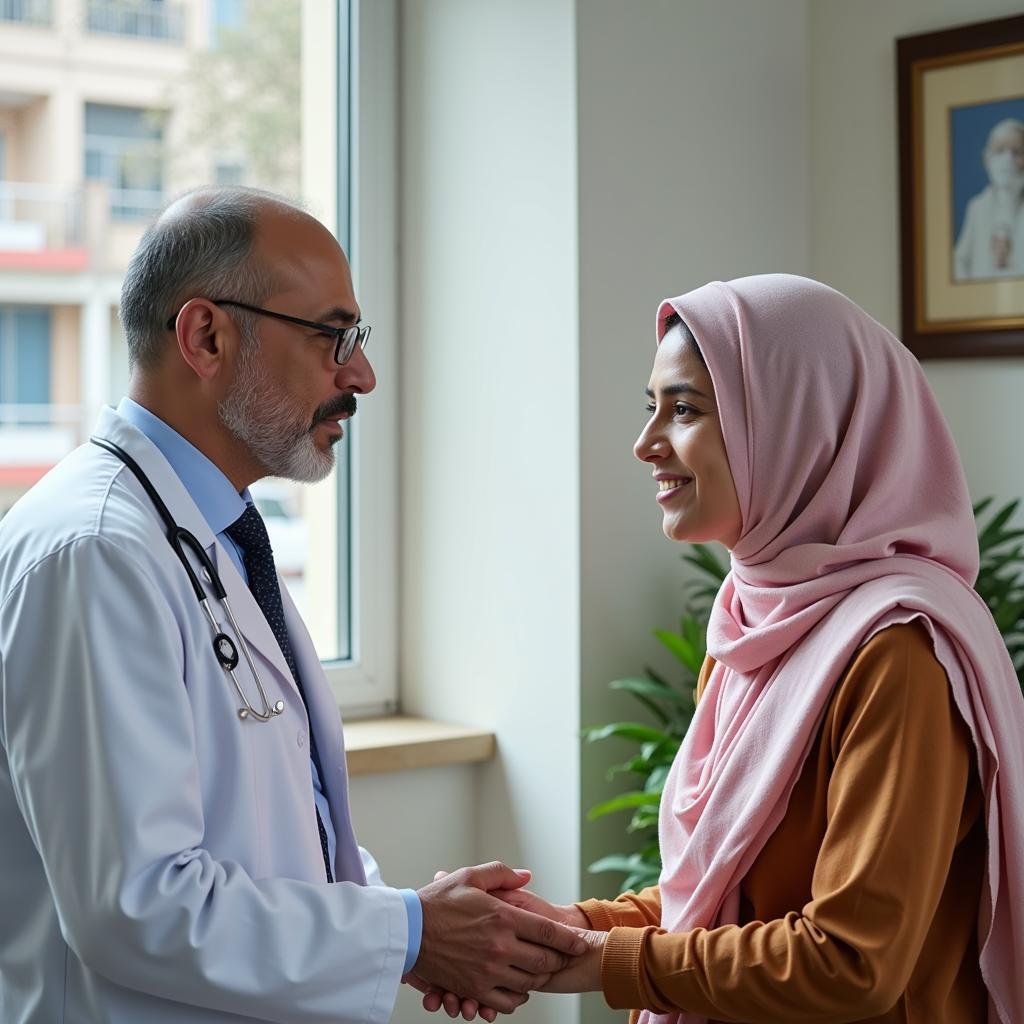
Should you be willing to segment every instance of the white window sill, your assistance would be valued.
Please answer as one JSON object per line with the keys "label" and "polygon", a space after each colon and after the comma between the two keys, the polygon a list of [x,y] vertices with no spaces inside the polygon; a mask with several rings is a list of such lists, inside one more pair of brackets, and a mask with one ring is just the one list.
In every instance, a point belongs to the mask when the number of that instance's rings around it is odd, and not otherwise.
{"label": "white window sill", "polygon": [[435,766],[482,762],[493,758],[496,744],[494,734],[485,730],[408,716],[390,716],[346,722],[344,730],[349,774],[353,776],[412,770]]}

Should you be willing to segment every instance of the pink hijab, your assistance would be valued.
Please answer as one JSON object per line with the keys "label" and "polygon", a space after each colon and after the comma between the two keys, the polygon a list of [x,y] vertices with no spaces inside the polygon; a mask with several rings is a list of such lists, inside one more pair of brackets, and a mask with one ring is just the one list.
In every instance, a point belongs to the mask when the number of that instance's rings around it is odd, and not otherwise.
{"label": "pink hijab", "polygon": [[[891,334],[846,297],[814,281],[787,275],[766,275],[710,284],[662,304],[658,314],[658,341],[670,312],[677,311],[697,339],[714,384],[726,448],[744,524],[708,626],[708,651],[716,662],[697,712],[667,781],[660,815],[662,926],[675,933],[737,922],[740,882],[785,814],[789,799],[837,682],[857,648],[885,626],[920,618],[932,636],[936,655],[949,676],[956,705],[972,733],[985,800],[988,843],[987,878],[979,914],[980,963],[990,997],[990,1022],[1024,1023],[1024,702],[1010,659],[988,609],[972,588],[979,567],[972,505],[954,443],[917,361]],[[645,1011],[640,1020],[698,1024],[694,1014],[657,1016]]]}

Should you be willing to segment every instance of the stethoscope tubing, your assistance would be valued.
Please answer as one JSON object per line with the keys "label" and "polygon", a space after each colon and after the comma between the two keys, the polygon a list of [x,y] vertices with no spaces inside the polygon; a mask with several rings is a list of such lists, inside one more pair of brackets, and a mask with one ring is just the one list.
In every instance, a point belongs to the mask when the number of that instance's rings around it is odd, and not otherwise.
{"label": "stethoscope tubing", "polygon": [[[91,436],[90,441],[119,459],[136,477],[154,506],[166,530],[167,539],[186,573],[190,584],[213,633],[213,650],[218,662],[229,677],[243,705],[236,710],[241,721],[249,719],[267,723],[284,711],[284,702],[280,699],[271,705],[250,650],[235,617],[218,571],[204,548],[194,535],[176,522],[152,482],[136,461],[121,447],[105,438]],[[223,608],[237,640],[237,644],[224,632],[210,605],[208,596],[185,551],[186,547],[192,551],[202,567],[216,598]],[[258,712],[248,700],[235,673],[239,661],[238,652],[239,648],[252,674],[262,702],[263,710]]]}

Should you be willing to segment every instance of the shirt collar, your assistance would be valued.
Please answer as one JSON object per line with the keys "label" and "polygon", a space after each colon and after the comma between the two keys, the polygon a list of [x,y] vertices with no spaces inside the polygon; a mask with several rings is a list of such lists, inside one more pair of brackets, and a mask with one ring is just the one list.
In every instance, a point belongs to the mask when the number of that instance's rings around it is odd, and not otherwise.
{"label": "shirt collar", "polygon": [[247,488],[240,495],[224,474],[209,458],[160,418],[128,397],[123,397],[117,408],[117,413],[151,440],[165,457],[187,490],[215,536],[221,533],[241,516],[252,499]]}

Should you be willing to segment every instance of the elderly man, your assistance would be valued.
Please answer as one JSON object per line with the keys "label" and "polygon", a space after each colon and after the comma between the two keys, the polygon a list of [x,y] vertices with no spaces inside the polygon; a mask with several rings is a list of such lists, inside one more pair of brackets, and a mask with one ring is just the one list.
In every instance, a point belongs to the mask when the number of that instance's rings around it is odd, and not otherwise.
{"label": "elderly man", "polygon": [[376,384],[345,255],[325,227],[277,197],[243,188],[194,191],[170,206],[144,236],[127,271],[120,309],[133,366],[129,397],[101,414],[93,439],[66,458],[13,508],[0,527],[0,1015],[5,1024],[212,1022],[384,1022],[402,976],[458,992],[509,1012],[582,946],[577,934],[487,894],[523,884],[524,876],[499,864],[459,870],[416,891],[385,887],[371,856],[357,845],[349,814],[342,726],[308,634],[277,578],[264,524],[248,497],[247,485],[269,474],[310,482],[329,473],[345,421]]}
{"label": "elderly man", "polygon": [[956,280],[962,281],[1024,276],[1024,136],[1024,122],[1009,117],[997,123],[990,131],[982,157],[990,183],[968,202],[961,232],[954,249],[954,275]]}

